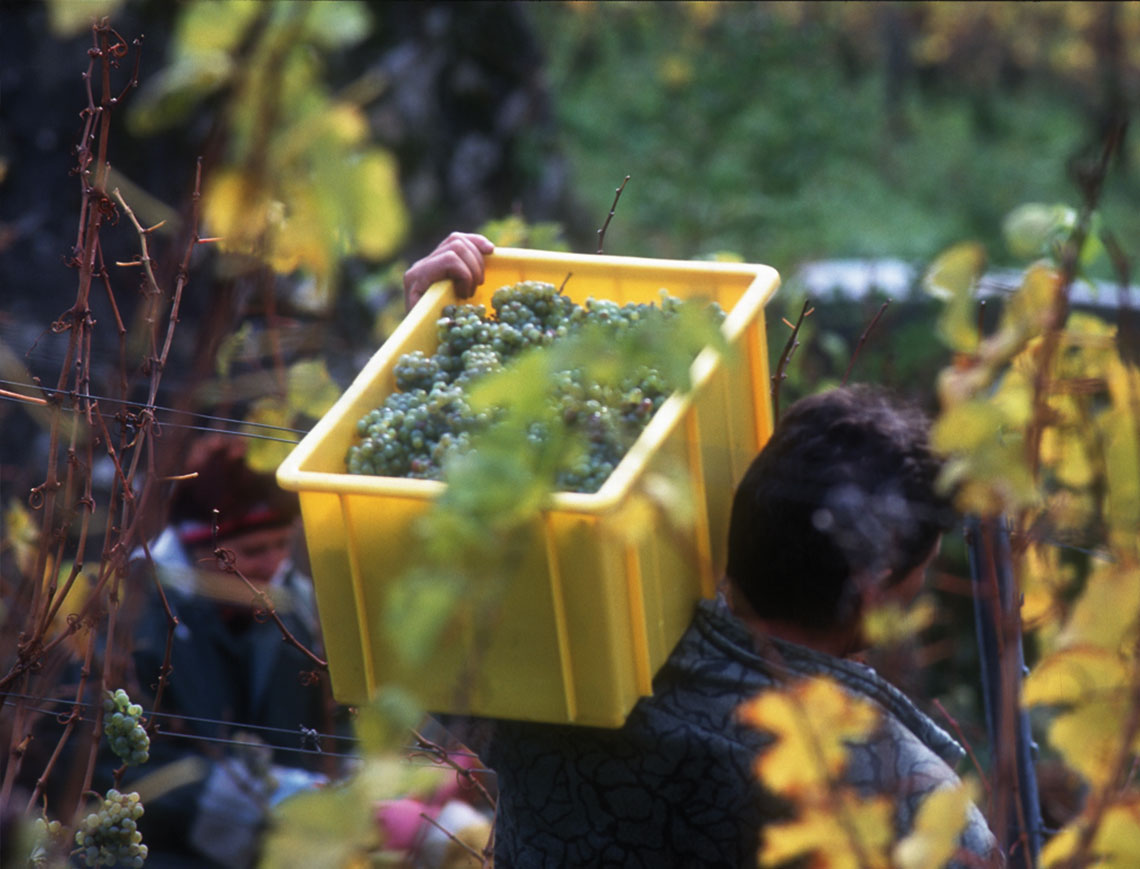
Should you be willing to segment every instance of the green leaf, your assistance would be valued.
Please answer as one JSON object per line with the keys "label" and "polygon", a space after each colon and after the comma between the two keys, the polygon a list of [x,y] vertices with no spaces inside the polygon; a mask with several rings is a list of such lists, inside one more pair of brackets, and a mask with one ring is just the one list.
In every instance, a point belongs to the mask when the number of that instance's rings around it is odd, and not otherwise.
{"label": "green leaf", "polygon": [[286,404],[292,415],[302,415],[316,419],[322,417],[332,406],[340,396],[340,389],[330,376],[325,360],[318,358],[294,362],[288,369]]}
{"label": "green leaf", "polygon": [[125,0],[84,0],[80,3],[75,0],[48,0],[47,5],[49,29],[54,37],[61,38],[68,38],[90,30],[92,21],[107,17],[112,17],[123,4]]}
{"label": "green leaf", "polygon": [[215,362],[215,369],[219,379],[228,379],[233,362],[249,339],[252,334],[253,329],[251,321],[244,321],[237,331],[226,336],[221,342],[217,351]]}
{"label": "green leaf", "polygon": [[372,18],[365,4],[352,0],[324,0],[318,3],[309,3],[309,14],[306,20],[306,31],[317,45],[325,49],[343,49],[359,43],[369,35],[373,25]]}
{"label": "green leaf", "polygon": [[147,77],[140,87],[140,92],[130,105],[128,120],[131,132],[137,135],[148,136],[178,125],[188,118],[204,98],[226,85],[231,79],[235,69],[231,56],[221,49],[210,52],[201,52],[179,58]]}
{"label": "green leaf", "polygon": [[461,572],[421,566],[409,572],[392,585],[388,592],[384,614],[383,634],[390,637],[401,661],[412,667],[423,663],[437,643],[443,630],[450,620],[460,599],[468,585]]}
{"label": "green leaf", "polygon": [[1029,259],[1042,256],[1050,252],[1055,242],[1071,231],[1076,224],[1077,214],[1073,208],[1061,204],[1051,205],[1039,203],[1028,203],[1020,206],[1008,214],[1002,225],[1002,232],[1010,253],[1019,259]]}
{"label": "green leaf", "polygon": [[[241,430],[249,436],[246,461],[250,468],[256,471],[273,473],[293,448],[293,444],[269,439],[273,437],[287,438],[287,434],[255,425],[244,425]],[[246,416],[247,423],[257,423],[268,426],[291,427],[292,415],[284,401],[276,397],[267,397],[255,401]]]}

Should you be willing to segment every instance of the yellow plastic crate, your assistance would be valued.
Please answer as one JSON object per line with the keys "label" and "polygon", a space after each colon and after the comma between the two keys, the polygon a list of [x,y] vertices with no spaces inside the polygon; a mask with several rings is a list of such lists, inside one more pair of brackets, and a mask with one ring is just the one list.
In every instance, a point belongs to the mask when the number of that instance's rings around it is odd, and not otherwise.
{"label": "yellow plastic crate", "polygon": [[[724,566],[731,493],[771,430],[764,307],[780,284],[776,271],[765,265],[693,262],[499,249],[487,258],[486,279],[469,302],[488,305],[495,288],[527,279],[566,285],[564,292],[580,304],[591,297],[623,303],[659,301],[661,288],[677,297],[714,299],[728,312],[722,329],[734,351],[727,360],[707,347],[693,363],[694,389],[667,400],[602,488],[596,494],[556,493],[534,528],[518,576],[509,578],[489,646],[477,654],[461,636],[449,635],[415,675],[399,671],[380,629],[386,587],[414,562],[410,528],[444,486],[439,482],[347,474],[344,463],[358,420],[395,390],[394,367],[400,356],[414,350],[434,352],[439,311],[455,298],[449,281],[434,285],[372,358],[343,395],[281,465],[276,475],[281,486],[298,492],[335,698],[346,704],[363,704],[388,682],[404,683],[431,711],[600,726],[620,726],[639,697],[652,693],[651,680],[689,623],[696,601],[713,595]],[[659,476],[677,480],[695,508],[684,527],[662,527],[637,542],[611,531],[624,510],[638,509],[640,485]]]}

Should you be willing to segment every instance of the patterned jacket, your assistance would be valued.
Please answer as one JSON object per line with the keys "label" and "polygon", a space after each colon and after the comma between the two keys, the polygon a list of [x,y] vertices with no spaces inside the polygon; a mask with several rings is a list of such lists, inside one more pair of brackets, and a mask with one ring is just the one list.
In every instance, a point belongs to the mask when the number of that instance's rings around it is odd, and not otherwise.
{"label": "patterned jacket", "polygon": [[[900,834],[908,830],[919,802],[934,789],[959,781],[953,769],[965,754],[960,746],[907,698],[868,667],[789,643],[774,642],[776,654],[760,655],[747,628],[719,600],[701,602],[692,623],[654,681],[654,695],[638,702],[624,726],[613,730],[499,720],[466,733],[467,741],[498,774],[499,796],[495,837],[495,869],[537,869],[541,867],[753,867],[764,822],[789,817],[787,809],[757,785],[752,763],[770,739],[736,719],[740,702],[775,684],[783,670],[794,676],[832,676],[857,695],[878,703],[884,714],[878,737],[850,754],[847,779],[863,793],[885,793],[897,796],[896,827]],[[981,814],[974,807],[960,844],[975,854],[990,856],[996,844]]]}

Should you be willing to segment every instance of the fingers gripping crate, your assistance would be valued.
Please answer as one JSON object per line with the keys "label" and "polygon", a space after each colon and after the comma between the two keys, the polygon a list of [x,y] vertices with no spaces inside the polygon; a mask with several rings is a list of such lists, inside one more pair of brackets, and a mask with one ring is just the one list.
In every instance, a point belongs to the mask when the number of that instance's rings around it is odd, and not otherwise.
{"label": "fingers gripping crate", "polygon": [[[332,408],[277,470],[281,486],[298,492],[335,698],[344,703],[364,704],[387,682],[403,682],[431,711],[601,726],[620,726],[638,698],[651,693],[651,680],[686,627],[698,599],[712,596],[723,569],[731,493],[771,430],[764,309],[780,282],[776,271],[765,265],[691,262],[499,249],[487,258],[485,281],[469,302],[488,306],[496,288],[523,280],[552,282],[581,305],[590,297],[624,303],[659,301],[662,288],[680,299],[713,299],[728,313],[722,328],[731,350],[726,359],[708,347],[694,361],[692,390],[669,398],[601,489],[596,494],[556,493],[532,529],[516,576],[508,577],[489,645],[474,652],[460,631],[447,634],[422,670],[410,675],[397,667],[380,627],[387,588],[413,563],[411,526],[444,487],[433,481],[349,475],[344,462],[359,420],[395,390],[394,367],[400,356],[414,350],[433,353],[440,309],[456,301],[449,281],[433,285]],[[612,532],[627,511],[645,506],[645,490],[658,479],[680,480],[681,493],[693,507],[684,523],[658,528],[636,540]]]}

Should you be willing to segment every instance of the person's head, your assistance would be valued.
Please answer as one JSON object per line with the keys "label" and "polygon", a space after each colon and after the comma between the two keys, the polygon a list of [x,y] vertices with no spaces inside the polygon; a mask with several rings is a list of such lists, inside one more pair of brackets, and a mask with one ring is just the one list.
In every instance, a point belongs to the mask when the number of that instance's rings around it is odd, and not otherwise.
{"label": "person's head", "polygon": [[180,481],[172,494],[169,518],[185,548],[195,562],[209,557],[215,546],[215,520],[217,545],[234,553],[236,568],[251,581],[267,583],[290,552],[295,536],[295,521],[299,514],[297,495],[281,489],[272,474],[255,472],[246,464],[244,442],[233,436],[210,436],[196,442],[187,459],[185,473],[197,475]]}
{"label": "person's head", "polygon": [[798,401],[783,413],[770,439],[752,463],[734,494],[728,541],[727,575],[736,595],[742,596],[756,617],[818,631],[849,627],[858,616],[869,585],[886,588],[913,581],[914,573],[925,565],[954,516],[947,500],[934,487],[942,463],[928,445],[928,422],[921,412],[870,386],[836,388]]}

